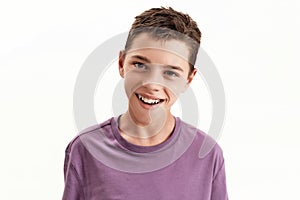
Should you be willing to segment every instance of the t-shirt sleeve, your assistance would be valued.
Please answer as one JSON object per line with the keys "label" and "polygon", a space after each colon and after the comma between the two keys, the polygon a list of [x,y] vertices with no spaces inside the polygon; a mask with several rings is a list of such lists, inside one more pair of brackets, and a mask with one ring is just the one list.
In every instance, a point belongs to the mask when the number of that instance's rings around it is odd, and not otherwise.
{"label": "t-shirt sleeve", "polygon": [[77,172],[76,171],[76,170],[72,164],[70,157],[70,152],[69,150],[70,146],[68,146],[66,150],[64,165],[64,177],[65,185],[62,200],[84,200],[84,195],[82,186]]}
{"label": "t-shirt sleeve", "polygon": [[225,166],[224,161],[222,158],[222,163],[213,180],[212,185],[212,189],[211,200],[228,200],[227,188],[226,187],[226,183]]}

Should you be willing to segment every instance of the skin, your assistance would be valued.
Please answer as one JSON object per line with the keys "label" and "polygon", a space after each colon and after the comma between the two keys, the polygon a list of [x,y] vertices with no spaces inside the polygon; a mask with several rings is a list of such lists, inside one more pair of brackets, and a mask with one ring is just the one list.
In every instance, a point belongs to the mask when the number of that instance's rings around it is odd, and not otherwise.
{"label": "skin", "polygon": [[[128,111],[121,116],[119,123],[120,134],[124,139],[133,144],[143,146],[151,146],[159,144],[163,142],[169,138],[175,126],[175,119],[171,112],[171,107],[176,101],[181,91],[175,91],[171,83],[180,84],[184,83],[183,87],[186,89],[192,81],[196,73],[196,69],[190,73],[188,60],[189,56],[189,50],[184,42],[177,40],[160,41],[151,37],[146,33],[142,33],[134,39],[130,50],[125,53],[121,50],[119,57],[119,72],[121,77],[125,79],[125,90],[129,99]],[[155,74],[152,74],[154,78],[150,81],[141,84],[137,82],[140,77],[141,71],[150,68],[147,66],[154,66],[152,71],[156,70]],[[145,104],[139,99],[137,95],[141,95],[149,99],[160,99],[160,103],[156,105],[149,105]],[[171,81],[167,84],[162,84],[162,80],[166,77]],[[137,87],[131,87],[136,83]]]}

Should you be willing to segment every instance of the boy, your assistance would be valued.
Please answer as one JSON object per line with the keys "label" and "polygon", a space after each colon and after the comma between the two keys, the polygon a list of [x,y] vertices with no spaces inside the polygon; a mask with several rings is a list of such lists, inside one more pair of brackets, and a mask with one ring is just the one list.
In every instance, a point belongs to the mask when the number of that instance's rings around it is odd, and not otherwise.
{"label": "boy", "polygon": [[112,118],[100,124],[95,125],[85,130],[70,143],[67,148],[64,168],[65,180],[64,200],[120,199],[129,200],[151,199],[224,200],[228,199],[226,188],[224,161],[220,147],[216,144],[205,157],[199,157],[199,151],[206,135],[201,131],[173,116],[170,111],[171,107],[176,101],[180,93],[184,92],[192,81],[197,71],[194,67],[200,43],[201,34],[195,22],[187,15],[169,8],[154,8],[144,12],[136,18],[129,33],[124,50],[119,53],[119,72],[124,81],[125,90],[128,97],[128,111],[120,116]]}

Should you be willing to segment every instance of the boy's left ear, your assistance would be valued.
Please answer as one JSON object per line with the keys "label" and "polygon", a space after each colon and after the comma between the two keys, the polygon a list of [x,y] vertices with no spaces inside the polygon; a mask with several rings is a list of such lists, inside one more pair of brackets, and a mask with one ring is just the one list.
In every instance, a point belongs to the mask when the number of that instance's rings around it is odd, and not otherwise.
{"label": "boy's left ear", "polygon": [[185,86],[184,90],[185,92],[187,88],[188,88],[194,77],[197,73],[197,69],[195,67],[194,69],[190,75],[188,77],[187,82]]}
{"label": "boy's left ear", "polygon": [[194,68],[192,73],[188,76],[188,83],[189,85],[192,81],[197,72],[197,70],[198,69]]}

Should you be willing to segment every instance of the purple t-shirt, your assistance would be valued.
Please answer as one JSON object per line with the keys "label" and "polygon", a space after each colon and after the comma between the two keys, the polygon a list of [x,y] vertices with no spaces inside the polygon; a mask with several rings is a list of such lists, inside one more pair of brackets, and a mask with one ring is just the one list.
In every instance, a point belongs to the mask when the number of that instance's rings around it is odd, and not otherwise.
{"label": "purple t-shirt", "polygon": [[64,167],[65,185],[63,200],[164,200],[227,200],[226,181],[225,174],[224,161],[221,148],[207,135],[201,131],[177,118],[175,127],[170,137],[162,143],[154,146],[139,146],[128,142],[121,136],[118,130],[117,116],[99,124],[95,125],[81,132],[67,147]]}

